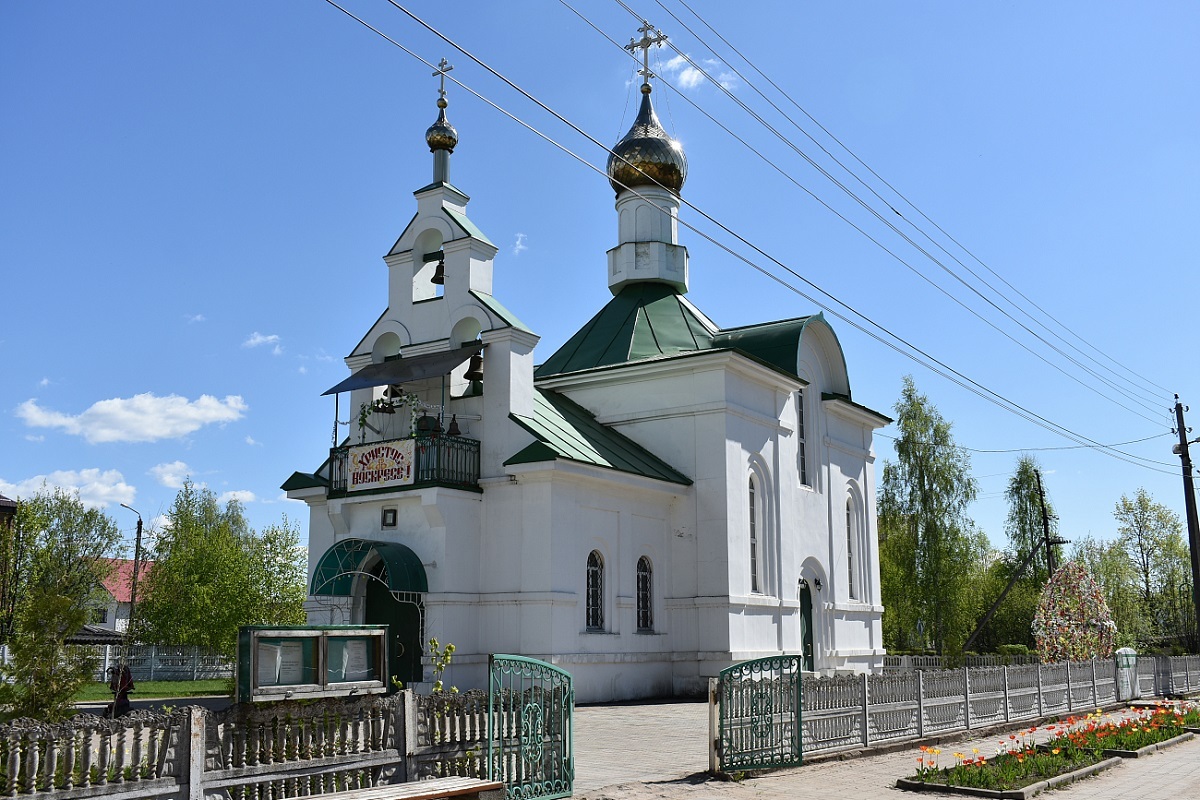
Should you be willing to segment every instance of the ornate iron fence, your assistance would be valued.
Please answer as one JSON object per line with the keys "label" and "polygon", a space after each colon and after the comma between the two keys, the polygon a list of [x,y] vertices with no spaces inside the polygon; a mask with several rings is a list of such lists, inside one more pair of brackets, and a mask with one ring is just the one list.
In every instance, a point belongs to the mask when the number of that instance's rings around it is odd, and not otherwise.
{"label": "ornate iron fence", "polygon": [[721,671],[719,679],[720,713],[716,747],[722,770],[726,772],[800,765],[802,761],[800,676],[801,670],[800,655],[766,657],[734,665]]}
{"label": "ornate iron fence", "polygon": [[[1082,713],[1118,703],[1117,664],[1109,659],[1069,663],[974,667],[953,670],[925,670],[877,675],[852,675],[822,678],[800,676],[795,656],[760,659],[728,668],[710,686],[710,769],[724,772],[799,764],[800,755],[872,747],[880,744],[1061,714]],[[1178,657],[1139,657],[1137,661],[1137,683],[1142,696],[1200,693],[1200,656]],[[793,713],[784,711],[797,690],[801,704]],[[793,762],[791,737],[797,736]]]}
{"label": "ornate iron fence", "polygon": [[514,655],[490,655],[489,660],[488,722],[487,762],[489,779],[504,782],[509,800],[546,800],[570,796],[574,790],[573,731],[574,692],[571,675],[545,662]]}

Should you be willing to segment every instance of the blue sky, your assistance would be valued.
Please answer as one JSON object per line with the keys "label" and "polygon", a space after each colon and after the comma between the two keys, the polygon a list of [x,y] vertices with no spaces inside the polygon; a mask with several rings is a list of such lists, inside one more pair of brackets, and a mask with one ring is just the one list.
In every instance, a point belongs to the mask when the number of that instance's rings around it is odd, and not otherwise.
{"label": "blue sky", "polygon": [[[28,0],[0,5],[0,364],[0,493],[28,494],[44,481],[74,487],[133,531],[127,502],[150,521],[168,508],[184,475],[243,502],[255,527],[307,513],[277,489],[292,471],[314,469],[329,445],[335,412],[321,392],[345,376],[343,358],[386,305],[386,273],[381,258],[415,210],[411,194],[432,176],[423,134],[436,115],[432,70],[322,1],[83,3]],[[1141,487],[1183,515],[1178,462],[1171,454],[1171,392],[1200,407],[1193,321],[1200,205],[1200,7],[1190,3],[705,3],[704,19],[854,154],[849,154],[726,48],[676,0],[634,6],[712,78],[692,73],[671,48],[658,49],[657,109],[690,158],[683,198],[880,326],[1025,409],[1101,444],[1125,443],[1126,461],[1089,449],[1037,451],[1066,537],[1114,535],[1113,504]],[[448,116],[460,133],[451,179],[472,196],[469,214],[498,246],[495,294],[543,339],[536,352],[543,360],[607,300],[604,253],[617,239],[611,191],[603,177],[452,84]],[[420,1],[411,10],[604,144],[620,139],[637,109],[635,63],[563,4],[546,0],[460,5]],[[953,424],[958,443],[979,451],[1070,447],[1076,443],[1002,410],[828,314],[846,350],[854,400],[889,414],[906,373]],[[724,327],[802,315],[821,309],[683,228],[691,256],[691,299]],[[597,166],[606,154],[383,0],[347,0],[345,6],[430,62],[448,58],[453,76]],[[1004,486],[1018,453],[972,452],[982,495],[970,513],[995,542],[1003,543]],[[1063,352],[1045,345],[895,233],[725,96],[714,80],[759,113],[807,155],[954,273]],[[576,5],[609,38],[627,43],[639,25],[618,3]],[[1071,343],[1056,340],[971,277],[966,266],[981,276]],[[757,95],[757,86],[863,181],[851,176]],[[746,252],[692,208],[681,219]],[[698,106],[762,153],[761,159],[704,116]],[[893,457],[887,428],[876,443],[880,461]],[[1119,394],[1062,353],[1133,395]],[[750,254],[764,269],[784,274],[770,259]],[[934,223],[980,260],[954,247]]]}

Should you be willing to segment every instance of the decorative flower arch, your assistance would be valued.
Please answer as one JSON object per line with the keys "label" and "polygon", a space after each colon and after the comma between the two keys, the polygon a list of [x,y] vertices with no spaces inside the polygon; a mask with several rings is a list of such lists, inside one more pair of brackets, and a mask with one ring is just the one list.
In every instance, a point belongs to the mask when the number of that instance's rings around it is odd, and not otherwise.
{"label": "decorative flower arch", "polygon": [[1080,563],[1072,561],[1057,570],[1043,590],[1033,622],[1033,629],[1037,650],[1043,662],[1076,661],[1111,657],[1116,630],[1109,608],[1098,584]]}

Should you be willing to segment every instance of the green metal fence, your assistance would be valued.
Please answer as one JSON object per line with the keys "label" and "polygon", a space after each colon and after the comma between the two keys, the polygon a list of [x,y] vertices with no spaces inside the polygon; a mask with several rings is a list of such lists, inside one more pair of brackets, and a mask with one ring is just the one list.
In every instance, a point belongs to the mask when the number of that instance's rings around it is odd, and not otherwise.
{"label": "green metal fence", "polygon": [[490,655],[489,660],[488,734],[488,778],[505,783],[508,800],[545,800],[571,796],[573,789],[574,766],[572,741],[574,698],[572,679],[567,672],[542,661],[514,655]]}
{"label": "green metal fence", "polygon": [[719,679],[719,722],[717,752],[721,772],[727,772],[795,766],[802,763],[801,724],[801,661],[798,655],[766,657],[737,664],[721,671]]}

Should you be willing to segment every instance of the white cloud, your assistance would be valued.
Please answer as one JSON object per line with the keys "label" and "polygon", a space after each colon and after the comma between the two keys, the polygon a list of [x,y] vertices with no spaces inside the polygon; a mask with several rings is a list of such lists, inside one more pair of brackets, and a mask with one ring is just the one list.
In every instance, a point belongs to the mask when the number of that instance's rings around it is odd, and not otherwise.
{"label": "white cloud", "polygon": [[662,67],[664,73],[674,74],[674,81],[680,89],[689,90],[696,88],[706,80],[702,71],[691,65],[681,53],[668,61]]}
{"label": "white cloud", "polygon": [[165,531],[171,529],[171,518],[165,514],[159,514],[149,521],[145,527],[150,531],[157,532]]}
{"label": "white cloud", "polygon": [[308,505],[304,501],[288,497],[286,493],[281,493],[277,498],[275,502],[281,502],[295,504],[298,506],[304,506]]}
{"label": "white cloud", "polygon": [[240,419],[248,408],[241,396],[231,395],[221,400],[205,394],[194,401],[175,395],[160,397],[149,392],[129,398],[116,398],[97,402],[77,416],[42,408],[33,398],[21,404],[16,413],[28,426],[38,428],[57,428],[69,434],[83,436],[89,443],[114,442],[149,442],[185,436],[208,424],[223,424]]}
{"label": "white cloud", "polygon": [[245,440],[246,444],[253,446],[261,446],[261,443],[256,440],[250,436],[246,435]]}
{"label": "white cloud", "polygon": [[302,365],[298,368],[298,370],[299,374],[304,375],[308,374],[308,370],[306,366]]}
{"label": "white cloud", "polygon": [[257,497],[253,492],[245,490],[226,491],[218,497],[218,503],[227,503],[233,499],[244,505],[256,501]]}
{"label": "white cloud", "polygon": [[28,441],[37,443],[45,441],[45,436],[41,435],[27,434],[24,438]]}
{"label": "white cloud", "polygon": [[684,55],[680,54],[672,58],[662,66],[662,72],[666,75],[673,76],[673,82],[682,90],[692,90],[703,84],[706,80],[706,74],[727,90],[733,90],[737,84],[736,75],[719,61],[714,59],[702,59],[702,69],[690,63]]}
{"label": "white cloud", "polygon": [[314,357],[316,360],[324,362],[332,362],[335,360],[333,356],[327,353],[321,348]]}
{"label": "white cloud", "polygon": [[255,330],[241,345],[246,348],[252,348],[268,344],[273,345],[277,345],[281,342],[281,337],[275,334],[265,335]]}
{"label": "white cloud", "polygon": [[159,464],[153,467],[148,471],[160,484],[169,488],[178,489],[183,488],[185,480],[190,476],[191,469],[185,462],[177,461]]}
{"label": "white cloud", "polygon": [[38,383],[39,388],[44,388],[50,385],[51,381],[48,377],[43,377]]}
{"label": "white cloud", "polygon": [[206,321],[206,317],[202,314],[191,314],[185,315],[186,321],[190,324],[198,323]]}
{"label": "white cloud", "polygon": [[284,350],[282,345],[276,344],[272,350],[272,355],[279,356],[283,354]]}
{"label": "white cloud", "polygon": [[529,248],[526,244],[527,236],[525,233],[517,232],[515,240],[512,250],[512,255],[517,256]]}
{"label": "white cloud", "polygon": [[82,502],[89,507],[103,508],[110,504],[133,503],[136,493],[135,488],[126,483],[120,471],[93,468],[76,471],[59,470],[45,475],[39,475],[14,483],[0,479],[0,493],[13,498],[31,496],[42,490],[44,486],[50,488],[58,487],[71,491],[78,491]]}

